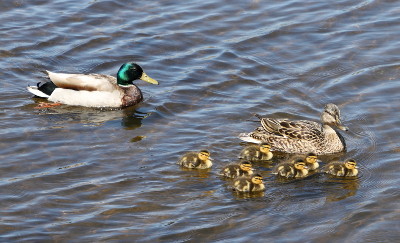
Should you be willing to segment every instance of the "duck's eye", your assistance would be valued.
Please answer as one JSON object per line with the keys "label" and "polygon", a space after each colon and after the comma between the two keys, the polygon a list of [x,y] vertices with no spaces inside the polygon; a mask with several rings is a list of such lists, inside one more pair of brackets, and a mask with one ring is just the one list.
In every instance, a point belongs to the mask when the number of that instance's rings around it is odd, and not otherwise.
{"label": "duck's eye", "polygon": [[272,147],[268,145],[264,145],[262,146],[261,147],[261,148],[268,149],[270,149]]}
{"label": "duck's eye", "polygon": [[200,155],[207,157],[210,155],[206,153],[200,153]]}

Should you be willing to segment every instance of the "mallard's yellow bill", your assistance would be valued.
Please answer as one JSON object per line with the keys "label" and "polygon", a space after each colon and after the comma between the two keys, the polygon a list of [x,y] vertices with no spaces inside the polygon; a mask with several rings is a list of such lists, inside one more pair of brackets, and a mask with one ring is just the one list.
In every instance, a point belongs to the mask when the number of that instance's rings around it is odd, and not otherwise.
{"label": "mallard's yellow bill", "polygon": [[141,80],[154,84],[158,85],[159,84],[157,80],[153,79],[150,77],[144,72],[143,72],[142,76],[140,78]]}

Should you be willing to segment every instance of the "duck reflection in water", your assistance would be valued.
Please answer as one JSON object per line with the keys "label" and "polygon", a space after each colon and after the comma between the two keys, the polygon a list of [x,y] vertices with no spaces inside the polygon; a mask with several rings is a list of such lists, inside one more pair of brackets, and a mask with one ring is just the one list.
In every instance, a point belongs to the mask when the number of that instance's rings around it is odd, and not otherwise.
{"label": "duck reflection in water", "polygon": [[327,194],[326,199],[328,202],[339,201],[355,195],[356,195],[357,192],[359,187],[359,178],[355,177],[351,178],[350,177],[346,178],[344,177],[342,178],[331,178],[327,180],[327,185],[325,189],[325,191]]}

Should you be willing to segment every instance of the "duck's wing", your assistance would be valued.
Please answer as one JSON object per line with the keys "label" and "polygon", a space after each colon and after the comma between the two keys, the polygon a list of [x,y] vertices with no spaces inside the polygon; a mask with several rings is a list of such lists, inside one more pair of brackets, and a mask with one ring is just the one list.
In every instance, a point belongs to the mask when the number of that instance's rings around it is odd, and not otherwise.
{"label": "duck's wing", "polygon": [[256,129],[260,130],[262,129],[266,132],[274,136],[284,137],[287,138],[294,139],[311,140],[315,140],[322,136],[322,128],[320,124],[316,122],[312,121],[302,120],[293,121],[268,118],[261,118],[260,123],[261,121],[261,127]]}
{"label": "duck's wing", "polygon": [[116,83],[116,78],[108,75],[96,74],[75,74],[57,73],[46,71],[50,79],[56,86],[60,88],[77,90],[96,91],[107,91],[112,92],[118,87]]}

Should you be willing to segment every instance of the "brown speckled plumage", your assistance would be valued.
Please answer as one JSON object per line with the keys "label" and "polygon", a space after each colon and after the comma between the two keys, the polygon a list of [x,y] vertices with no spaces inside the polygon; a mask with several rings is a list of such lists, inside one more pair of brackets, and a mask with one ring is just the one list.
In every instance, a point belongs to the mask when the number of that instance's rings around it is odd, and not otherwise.
{"label": "brown speckled plumage", "polygon": [[345,151],[346,149],[346,145],[342,136],[331,127],[335,126],[343,130],[347,130],[347,128],[341,125],[340,116],[340,112],[336,105],[332,104],[327,104],[321,116],[321,123],[305,120],[294,120],[266,118],[258,117],[260,118],[261,126],[257,128],[252,132],[247,134],[242,134],[238,137],[245,141],[258,143],[267,142],[272,146],[271,150],[289,153],[298,153],[303,154],[312,152],[318,155],[335,153]]}

